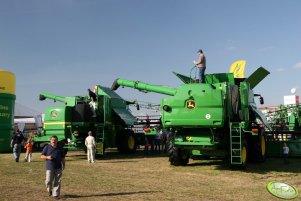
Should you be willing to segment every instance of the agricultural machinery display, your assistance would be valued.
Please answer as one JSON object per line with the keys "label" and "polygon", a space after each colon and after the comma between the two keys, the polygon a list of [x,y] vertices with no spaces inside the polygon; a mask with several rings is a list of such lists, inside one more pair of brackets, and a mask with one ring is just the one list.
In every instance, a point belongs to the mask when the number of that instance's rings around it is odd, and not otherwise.
{"label": "agricultural machinery display", "polygon": [[47,93],[40,93],[40,100],[50,99],[64,103],[62,104],[64,105],[47,107],[45,111],[44,123],[42,133],[32,136],[36,147],[41,148],[46,143],[47,143],[52,135],[57,135],[60,141],[64,143],[64,146],[70,150],[75,149],[85,149],[84,141],[87,136],[88,131],[92,131],[96,139],[97,147],[97,154],[103,155],[106,147],[117,147],[120,153],[135,152],[137,145],[136,137],[131,128],[135,123],[136,119],[135,118],[128,109],[128,105],[131,103],[123,99],[117,94],[108,88],[98,85],[93,88],[97,99],[92,101],[89,96],[79,96],[65,97],[57,96]]}
{"label": "agricultural machinery display", "polygon": [[273,129],[273,130],[267,132],[268,141],[267,146],[268,144],[268,153],[267,151],[268,156],[277,157],[282,157],[282,151],[283,143],[287,144],[289,148],[289,155],[295,157],[301,157],[301,105],[297,104],[290,104],[288,105],[282,105],[272,110],[267,111],[265,114]]}
{"label": "agricultural machinery display", "polygon": [[110,89],[115,90],[120,86],[128,87],[147,92],[153,92],[170,96],[166,98],[162,98],[160,105],[162,126],[170,131],[169,138],[168,152],[170,164],[176,166],[188,164],[189,158],[194,156],[217,157],[223,157],[233,166],[245,167],[249,160],[260,161],[264,161],[266,156],[266,139],[265,130],[271,128],[265,117],[256,106],[254,97],[259,96],[261,103],[264,99],[258,94],[253,93],[254,87],[264,79],[270,73],[261,66],[252,75],[247,78],[236,78],[233,73],[208,74],[205,79],[205,83],[197,83],[196,79],[175,73],[184,83],[177,88],[148,84],[138,81],[134,81],[117,78]]}

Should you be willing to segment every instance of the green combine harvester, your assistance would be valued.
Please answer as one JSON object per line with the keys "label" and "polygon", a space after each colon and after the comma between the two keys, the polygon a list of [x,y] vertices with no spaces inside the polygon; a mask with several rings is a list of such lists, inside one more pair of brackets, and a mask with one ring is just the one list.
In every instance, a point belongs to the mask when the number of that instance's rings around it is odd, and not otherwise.
{"label": "green combine harvester", "polygon": [[258,94],[254,94],[253,89],[270,73],[261,66],[252,75],[247,78],[235,78],[233,73],[208,74],[205,78],[206,82],[201,84],[190,77],[175,73],[184,83],[177,88],[148,84],[138,81],[134,81],[117,78],[110,89],[115,90],[120,86],[128,87],[147,92],[153,92],[171,96],[166,98],[161,99],[160,107],[162,124],[164,128],[170,130],[168,152],[170,164],[176,166],[188,164],[189,158],[199,155],[207,158],[214,157],[222,157],[228,161],[232,166],[246,167],[248,161],[265,161],[266,155],[266,136],[265,132],[266,128],[271,129],[265,117],[256,106],[254,99],[255,96],[260,96],[260,101],[263,102],[263,98]]}
{"label": "green combine harvester", "polygon": [[57,135],[60,142],[64,143],[64,147],[70,150],[86,149],[84,142],[87,135],[88,131],[92,131],[96,140],[97,146],[97,155],[104,155],[105,148],[112,147],[117,147],[120,153],[130,153],[135,152],[138,142],[136,141],[137,137],[131,128],[136,123],[136,118],[132,115],[128,109],[128,105],[133,103],[124,100],[117,94],[108,88],[98,85],[93,88],[96,95],[95,108],[91,108],[89,96],[79,96],[65,97],[57,96],[47,93],[40,93],[40,100],[50,99],[64,103],[59,106],[51,106],[46,108],[42,133],[33,136],[33,140],[36,148],[42,148],[49,140],[52,135]]}

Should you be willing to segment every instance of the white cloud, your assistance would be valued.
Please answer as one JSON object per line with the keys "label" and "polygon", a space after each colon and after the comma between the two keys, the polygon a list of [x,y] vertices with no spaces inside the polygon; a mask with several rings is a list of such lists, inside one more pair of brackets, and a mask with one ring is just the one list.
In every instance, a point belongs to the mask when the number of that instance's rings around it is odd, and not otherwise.
{"label": "white cloud", "polygon": [[282,68],[279,68],[275,70],[278,72],[282,72],[286,69]]}
{"label": "white cloud", "polygon": [[296,69],[301,69],[301,62],[297,63],[294,65],[295,70]]}

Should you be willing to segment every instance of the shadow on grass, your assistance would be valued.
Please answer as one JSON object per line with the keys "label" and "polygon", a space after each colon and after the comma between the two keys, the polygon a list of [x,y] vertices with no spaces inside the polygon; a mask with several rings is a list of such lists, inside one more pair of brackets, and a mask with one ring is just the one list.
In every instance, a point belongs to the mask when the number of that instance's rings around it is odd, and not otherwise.
{"label": "shadow on grass", "polygon": [[288,164],[285,164],[283,159],[281,158],[267,158],[267,160],[265,162],[261,163],[250,163],[247,168],[246,171],[255,173],[264,174],[271,172],[277,172],[296,173],[300,173],[300,170],[301,162],[300,158],[290,158]]}
{"label": "shadow on grass", "polygon": [[98,194],[90,195],[72,195],[67,194],[61,197],[64,198],[78,198],[80,199],[90,197],[98,197],[113,196],[128,195],[139,194],[143,194],[154,193],[163,192],[161,191],[139,191],[135,192],[127,192],[111,193]]}
{"label": "shadow on grass", "polygon": [[259,162],[249,162],[246,168],[231,166],[229,163],[219,159],[205,160],[192,160],[195,162],[187,164],[187,167],[208,166],[214,166],[218,170],[240,171],[251,173],[266,174],[270,172],[277,172],[296,173],[300,173],[301,162],[300,158],[290,158],[288,164],[285,164],[282,158],[266,158],[268,159],[264,162],[259,163]]}
{"label": "shadow on grass", "polygon": [[[110,150],[106,151],[104,156],[102,156],[96,155],[96,160],[102,161],[102,163],[112,163],[131,162],[138,162],[134,159],[151,158],[167,158],[167,153],[162,152],[160,153],[154,153],[144,154],[144,150],[140,149],[138,150],[134,153],[119,153],[116,149]],[[87,156],[86,153],[82,152],[82,153],[69,151],[66,157],[68,161],[87,160]]]}

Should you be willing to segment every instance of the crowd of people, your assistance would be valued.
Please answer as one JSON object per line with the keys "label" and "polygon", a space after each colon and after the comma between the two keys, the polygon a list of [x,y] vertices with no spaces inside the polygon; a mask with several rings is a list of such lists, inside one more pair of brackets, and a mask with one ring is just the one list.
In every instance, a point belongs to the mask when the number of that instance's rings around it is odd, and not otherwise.
{"label": "crowd of people", "polygon": [[144,154],[147,155],[153,154],[166,153],[167,151],[167,145],[168,133],[167,131],[160,128],[152,128],[155,130],[155,134],[147,135],[146,133],[145,138]]}

